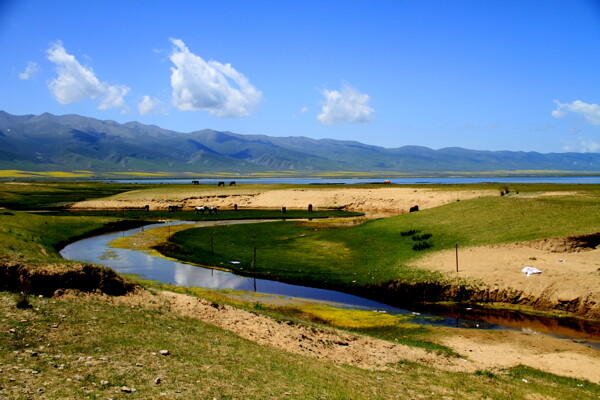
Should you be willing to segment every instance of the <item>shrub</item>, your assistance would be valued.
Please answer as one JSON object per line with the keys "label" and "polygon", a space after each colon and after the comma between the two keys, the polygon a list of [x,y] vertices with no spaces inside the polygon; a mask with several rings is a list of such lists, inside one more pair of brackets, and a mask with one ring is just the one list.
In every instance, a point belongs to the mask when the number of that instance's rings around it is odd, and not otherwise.
{"label": "shrub", "polygon": [[411,236],[412,236],[420,232],[420,230],[411,229],[413,230],[404,231],[400,233],[402,237]]}
{"label": "shrub", "polygon": [[415,241],[422,241],[430,239],[432,236],[432,234],[428,233],[421,235],[416,235],[412,236],[412,240]]}
{"label": "shrub", "polygon": [[418,251],[428,249],[433,247],[433,243],[429,241],[422,241],[413,245],[412,249],[416,251]]}

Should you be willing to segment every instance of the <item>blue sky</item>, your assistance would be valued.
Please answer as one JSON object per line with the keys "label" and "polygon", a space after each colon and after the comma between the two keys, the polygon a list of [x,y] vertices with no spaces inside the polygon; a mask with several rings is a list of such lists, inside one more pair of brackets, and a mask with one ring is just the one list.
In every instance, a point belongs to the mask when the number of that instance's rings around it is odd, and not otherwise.
{"label": "blue sky", "polygon": [[242,133],[352,140],[387,147],[421,145],[436,149],[455,146],[472,149],[553,152],[600,152],[600,1],[596,0],[352,1],[156,1],[0,0],[0,109],[18,115],[48,112],[58,115],[75,114],[119,122],[138,121],[185,133],[206,128]]}

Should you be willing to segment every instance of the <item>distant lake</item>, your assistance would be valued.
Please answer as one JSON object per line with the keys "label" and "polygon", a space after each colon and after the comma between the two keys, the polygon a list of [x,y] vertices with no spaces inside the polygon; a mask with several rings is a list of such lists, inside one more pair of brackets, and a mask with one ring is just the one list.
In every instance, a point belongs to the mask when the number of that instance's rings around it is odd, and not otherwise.
{"label": "distant lake", "polygon": [[[378,183],[382,183],[384,179],[370,178],[350,179],[324,178],[231,178],[192,179],[194,178],[182,179],[133,179],[109,180],[104,182],[114,182],[128,184],[190,184],[192,180],[198,180],[200,184],[215,185],[220,181],[224,181],[227,186],[231,181],[241,184],[310,184],[319,185],[331,184],[348,185]],[[390,178],[389,180],[395,184],[460,184],[483,183],[551,183],[574,184],[600,184],[600,176],[514,176],[510,177],[441,177],[419,178]]]}

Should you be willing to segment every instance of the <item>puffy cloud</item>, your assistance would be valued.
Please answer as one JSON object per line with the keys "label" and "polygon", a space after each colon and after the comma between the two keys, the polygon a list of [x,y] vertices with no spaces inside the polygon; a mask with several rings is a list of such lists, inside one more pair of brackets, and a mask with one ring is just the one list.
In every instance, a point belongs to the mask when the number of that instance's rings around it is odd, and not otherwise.
{"label": "puffy cloud", "polygon": [[39,70],[39,65],[35,62],[28,62],[24,71],[19,74],[19,79],[24,80],[26,80],[33,79]]}
{"label": "puffy cloud", "polygon": [[367,105],[370,99],[367,94],[363,94],[347,84],[343,84],[341,91],[323,89],[322,94],[326,97],[321,112],[316,118],[324,125],[331,125],[343,123],[367,123],[371,120],[374,110]]}
{"label": "puffy cloud", "polygon": [[556,109],[552,111],[551,115],[556,118],[563,118],[570,112],[578,114],[584,117],[587,122],[593,125],[600,125],[600,106],[597,104],[588,104],[581,101],[577,100],[570,104],[566,103],[561,103],[555,99],[554,101],[557,107]]}
{"label": "puffy cloud", "polygon": [[49,88],[56,99],[59,103],[64,104],[80,101],[88,97],[94,98],[105,93],[105,87],[97,78],[91,68],[87,68],[83,66],[77,61],[73,55],[68,54],[60,42],[56,42],[47,51],[49,60],[57,65],[57,69],[58,77],[50,81]]}
{"label": "puffy cloud", "polygon": [[125,104],[124,97],[129,93],[130,89],[125,86],[108,86],[105,92],[104,97],[98,107],[101,110],[105,110],[111,108],[120,108],[122,113],[128,111],[128,108]]}
{"label": "puffy cloud", "polygon": [[577,137],[576,141],[568,143],[562,148],[566,151],[587,152],[600,152],[600,143],[588,138],[584,137]]}
{"label": "puffy cloud", "polygon": [[125,86],[110,86],[99,81],[91,68],[82,66],[73,55],[67,53],[61,42],[55,42],[47,51],[48,59],[56,65],[58,76],[50,81],[48,86],[51,92],[57,101],[62,104],[66,104],[81,101],[87,98],[92,98],[103,97],[97,109],[103,110],[115,107],[119,108],[123,111],[127,110],[124,101],[124,96],[131,90]]}
{"label": "puffy cloud", "polygon": [[152,98],[146,94],[142,99],[137,105],[138,111],[141,115],[145,115],[155,113],[162,114],[166,114],[166,110],[162,107],[163,103],[159,100],[155,98]]}
{"label": "puffy cloud", "polygon": [[230,64],[222,64],[216,61],[206,61],[199,56],[191,53],[182,40],[177,39],[171,39],[174,48],[169,58],[175,66],[171,68],[172,99],[174,106],[183,111],[191,111],[204,110],[217,117],[244,117],[250,115],[257,109],[261,99],[262,93],[252,86],[244,75],[235,70]]}

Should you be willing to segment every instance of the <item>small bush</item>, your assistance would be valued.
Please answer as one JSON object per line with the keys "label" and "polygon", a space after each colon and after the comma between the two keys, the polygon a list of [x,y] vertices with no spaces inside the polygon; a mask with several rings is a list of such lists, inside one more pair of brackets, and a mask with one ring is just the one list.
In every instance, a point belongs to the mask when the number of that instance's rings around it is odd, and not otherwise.
{"label": "small bush", "polygon": [[16,295],[16,307],[20,309],[28,309],[32,308],[32,306],[29,301],[28,298],[28,294],[24,292],[20,292],[20,293]]}
{"label": "small bush", "polygon": [[423,242],[419,242],[413,245],[412,249],[416,251],[418,251],[428,249],[433,247],[433,243],[428,241],[421,241]]}
{"label": "small bush", "polygon": [[420,230],[411,229],[413,230],[404,231],[400,233],[402,237],[411,236],[412,236],[420,232]]}
{"label": "small bush", "polygon": [[412,240],[415,241],[422,241],[430,239],[432,236],[432,234],[428,233],[421,235],[416,235],[412,236]]}

